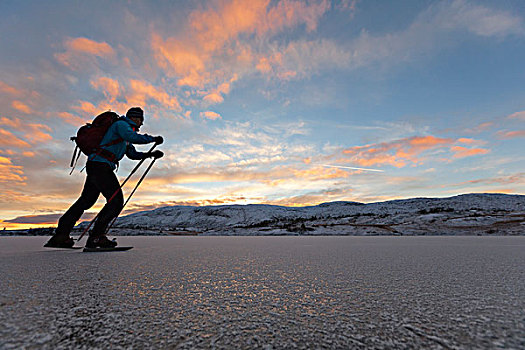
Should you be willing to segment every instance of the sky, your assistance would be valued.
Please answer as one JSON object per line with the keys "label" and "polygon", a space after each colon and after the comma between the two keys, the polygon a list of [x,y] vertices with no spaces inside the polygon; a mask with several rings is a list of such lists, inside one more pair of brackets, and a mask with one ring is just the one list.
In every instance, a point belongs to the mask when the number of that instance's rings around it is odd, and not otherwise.
{"label": "sky", "polygon": [[[0,1],[0,228],[23,228],[55,225],[59,216],[77,199],[85,180],[84,156],[71,176],[69,164],[75,145],[68,139],[99,113],[110,109],[124,115],[130,107],[139,106],[145,110],[145,123],[139,132],[163,136],[165,157],[157,161],[128,206],[125,214],[170,205],[266,204],[304,206],[333,201],[373,202],[416,197],[446,197],[466,193],[494,193],[525,194],[525,5],[522,0],[478,1],[280,0],[138,1],[26,1]],[[123,180],[137,162],[124,158],[116,175]],[[123,191],[127,196],[150,161],[146,162]],[[84,218],[92,217],[104,204],[103,196]],[[147,151],[151,145],[137,145],[138,150]]]}

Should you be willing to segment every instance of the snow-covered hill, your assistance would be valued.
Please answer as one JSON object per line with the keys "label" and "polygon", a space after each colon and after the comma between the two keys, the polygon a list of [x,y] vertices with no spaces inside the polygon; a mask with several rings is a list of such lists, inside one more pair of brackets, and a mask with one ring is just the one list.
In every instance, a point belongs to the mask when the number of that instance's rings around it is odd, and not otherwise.
{"label": "snow-covered hill", "polygon": [[448,198],[418,198],[365,204],[353,202],[333,202],[307,207],[287,207],[267,205],[229,205],[200,207],[178,206],[163,207],[150,211],[139,212],[118,219],[111,234],[187,234],[210,235],[525,235],[525,195],[485,194],[467,194]]}

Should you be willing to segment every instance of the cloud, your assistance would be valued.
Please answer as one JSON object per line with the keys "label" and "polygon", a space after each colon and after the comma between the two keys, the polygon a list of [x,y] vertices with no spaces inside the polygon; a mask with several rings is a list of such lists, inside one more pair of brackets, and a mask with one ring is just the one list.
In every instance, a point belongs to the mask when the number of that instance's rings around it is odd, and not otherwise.
{"label": "cloud", "polygon": [[349,197],[352,197],[353,189],[349,188],[332,188],[334,189],[329,189],[313,191],[310,191],[304,194],[280,198],[269,201],[268,200],[262,202],[265,203],[274,205],[291,206],[289,207],[308,206],[317,205],[321,203],[334,201],[341,200],[349,200]]}
{"label": "cloud", "polygon": [[326,39],[314,40],[300,40],[290,42],[283,47],[276,44],[270,47],[270,54],[265,56],[263,53],[255,67],[259,72],[271,77],[286,81],[294,79],[298,79],[310,76],[324,69],[347,68],[351,59],[351,52],[341,47],[334,42]]}
{"label": "cloud", "polygon": [[452,185],[455,186],[460,186],[468,184],[476,184],[499,185],[503,185],[516,184],[521,185],[525,184],[525,173],[522,172],[518,173],[493,177],[484,178],[473,180],[467,181]]}
{"label": "cloud", "polygon": [[11,132],[2,128],[0,128],[0,146],[3,147],[27,148],[31,147],[31,146],[27,141],[23,140],[16,136]]}
{"label": "cloud", "polygon": [[24,174],[22,166],[14,165],[11,160],[11,159],[0,155],[0,183],[3,183],[4,185],[9,184],[10,186],[15,185],[24,185],[27,178]]}
{"label": "cloud", "polygon": [[60,118],[69,124],[80,127],[82,125],[86,123],[90,122],[90,120],[85,119],[71,113],[67,112],[59,112],[58,114],[59,118]]}
{"label": "cloud", "polygon": [[[29,215],[19,216],[12,219],[4,220],[2,221],[6,223],[17,224],[24,224],[47,225],[53,225],[57,224],[58,220],[64,213],[59,213],[57,214],[51,214]],[[90,220],[94,218],[96,214],[87,212],[81,216],[81,221]]]}
{"label": "cloud", "polygon": [[489,150],[480,148],[473,148],[471,149],[459,146],[454,146],[450,148],[452,149],[450,150],[454,153],[453,156],[455,158],[461,158],[473,156],[482,154],[486,154],[489,153]]}
{"label": "cloud", "polygon": [[225,100],[224,99],[223,95],[227,95],[230,91],[231,84],[237,80],[238,78],[237,74],[234,74],[232,78],[227,82],[224,82],[219,85],[214,89],[210,91],[205,93],[203,100],[209,104],[216,104],[221,103]]}
{"label": "cloud", "polygon": [[319,19],[330,7],[330,3],[326,0],[309,2],[284,0],[276,3],[271,7],[270,0],[253,0],[248,2],[241,0],[216,2],[203,11],[194,11],[190,16],[190,25],[195,30],[199,43],[208,51],[215,51],[222,48],[229,42],[243,35],[255,34],[260,37],[274,34],[288,28],[293,28],[303,23],[308,31],[312,31],[316,29]]}
{"label": "cloud", "polygon": [[32,109],[21,101],[16,100],[12,102],[12,107],[21,112],[26,113],[24,114],[29,114],[33,113]]}
{"label": "cloud", "polygon": [[163,108],[176,110],[180,112],[182,109],[176,96],[171,96],[162,88],[153,86],[147,82],[139,80],[130,80],[130,93],[126,97],[128,104],[136,106],[148,106],[148,101],[153,100],[158,102]]}
{"label": "cloud", "polygon": [[13,219],[5,220],[3,221],[8,223],[29,224],[56,224],[58,220],[61,216],[63,214],[44,214],[42,215],[32,215],[20,216]]}
{"label": "cloud", "polygon": [[525,35],[522,18],[510,12],[493,10],[487,7],[468,2],[464,0],[456,0],[447,6],[437,6],[437,13],[434,19],[441,21],[440,25],[443,29],[456,28],[463,28],[471,32],[480,36],[491,37],[495,36],[500,37],[511,35]]}
{"label": "cloud", "polygon": [[92,118],[94,116],[98,115],[100,111],[94,104],[88,101],[83,101],[81,100],[77,106],[73,106],[72,109],[76,111],[85,116],[88,116]]}
{"label": "cloud", "polygon": [[[153,32],[151,36],[151,45],[156,63],[164,70],[169,77],[177,79],[177,85],[208,91],[201,97],[206,104],[215,104],[223,102],[224,95],[228,94],[230,87],[222,84],[230,84],[234,81],[257,70],[257,63],[274,50],[266,42],[270,42],[273,36],[287,29],[303,26],[307,33],[315,30],[321,17],[330,7],[329,1],[323,0],[306,2],[285,0],[273,3],[269,0],[255,0],[251,1],[232,0],[228,1],[208,1],[205,7],[191,12],[188,18],[183,37],[171,36],[166,37],[159,32]],[[280,70],[275,74],[285,80],[295,77],[298,73],[289,68]],[[200,94],[200,90],[191,92]],[[277,53],[281,48],[274,48]],[[290,67],[295,63],[289,62]],[[214,90],[213,85],[219,87]]]}
{"label": "cloud", "polygon": [[467,138],[459,138],[457,141],[457,142],[467,144],[476,144],[481,142],[473,139]]}
{"label": "cloud", "polygon": [[20,97],[26,94],[24,90],[16,89],[16,88],[5,83],[1,81],[0,82],[0,90],[2,93],[10,95],[16,97]]}
{"label": "cloud", "polygon": [[120,86],[117,80],[112,79],[107,77],[101,77],[91,81],[91,86],[98,90],[102,91],[110,103],[114,102],[118,97],[120,93]]}
{"label": "cloud", "polygon": [[85,54],[89,54],[94,56],[105,57],[113,55],[114,51],[110,45],[105,42],[97,42],[93,40],[82,37],[71,39],[66,41],[65,45],[66,49],[77,52]]}
{"label": "cloud", "polygon": [[497,134],[500,139],[509,139],[514,138],[525,137],[525,130],[519,130],[515,131],[499,131]]}
{"label": "cloud", "polygon": [[494,124],[494,122],[484,122],[472,128],[464,130],[465,133],[470,134],[478,134],[482,132],[491,128]]}
{"label": "cloud", "polygon": [[221,115],[215,112],[211,111],[200,112],[201,117],[208,119],[213,120],[221,119]]}
{"label": "cloud", "polygon": [[207,95],[203,98],[204,101],[209,103],[212,104],[216,104],[221,103],[225,100],[224,99],[220,94],[214,92]]}
{"label": "cloud", "polygon": [[363,146],[356,146],[343,150],[344,161],[354,163],[363,166],[383,165],[385,164],[397,167],[403,167],[410,163],[417,164],[423,161],[418,157],[424,152],[433,149],[437,149],[452,144],[454,140],[446,138],[439,138],[432,136],[424,136],[422,137],[411,137],[390,142]]}
{"label": "cloud", "polygon": [[211,58],[209,55],[201,51],[198,45],[190,42],[186,43],[174,37],[163,39],[159,34],[153,33],[151,42],[152,48],[157,64],[166,71],[169,77],[179,77],[178,85],[185,85],[193,87],[201,87],[210,80],[205,70],[206,61]]}
{"label": "cloud", "polygon": [[[32,146],[30,144],[44,143],[52,139],[52,137],[49,133],[53,130],[47,125],[36,123],[27,123],[18,118],[12,118],[10,119],[3,117],[0,120],[0,125],[5,127],[0,129],[0,145],[18,148],[27,148]],[[24,139],[14,134],[23,134]],[[8,127],[11,131],[7,130]]]}
{"label": "cloud", "polygon": [[29,129],[27,133],[25,135],[26,139],[30,141],[32,144],[43,143],[44,143],[53,139],[51,135],[46,132],[52,132],[52,129],[46,125],[40,124],[27,124],[28,129]]}
{"label": "cloud", "polygon": [[83,37],[76,38],[67,38],[63,44],[66,51],[62,53],[54,54],[57,61],[73,70],[80,70],[85,69],[86,64],[94,64],[96,58],[107,59],[113,59],[116,54],[113,48],[107,42],[99,42]]}
{"label": "cloud", "polygon": [[525,111],[521,111],[512,114],[507,117],[510,119],[514,119],[518,120],[525,121]]}
{"label": "cloud", "polygon": [[441,138],[429,135],[430,136],[416,136],[382,143],[351,147],[342,151],[344,158],[338,160],[342,162],[356,164],[363,166],[384,165],[391,165],[400,168],[404,167],[410,164],[417,165],[422,164],[433,153],[437,153],[450,151],[453,158],[462,158],[482,154],[487,154],[490,150],[479,148],[468,148],[461,146],[455,145],[456,143],[469,144],[481,144],[482,142],[476,140],[464,138],[460,138],[456,140],[449,138]]}
{"label": "cloud", "polygon": [[518,15],[509,12],[496,10],[480,5],[462,0],[436,2],[425,11],[421,13],[407,29],[384,35],[370,35],[367,30],[363,30],[360,36],[350,45],[349,49],[351,56],[349,63],[349,68],[356,68],[370,65],[376,63],[397,63],[410,60],[415,56],[435,50],[451,43],[457,42],[458,34],[463,32],[485,37],[492,37],[501,38],[513,35],[523,36],[525,32],[523,21]]}
{"label": "cloud", "polygon": [[[232,1],[209,1],[203,8],[190,12],[184,31],[184,36],[165,36],[160,30],[151,33],[151,45],[155,61],[168,77],[176,79],[178,87],[190,87],[189,93],[207,105],[222,103],[229,90],[221,92],[212,87],[226,83],[234,76],[241,78],[256,72],[277,80],[287,81],[307,78],[325,69],[354,69],[379,63],[383,64],[404,62],[419,54],[429,52],[443,46],[440,42],[454,42],[457,32],[465,31],[478,36],[503,37],[513,34],[523,35],[523,26],[519,17],[514,14],[459,0],[439,3],[431,6],[417,17],[407,29],[383,35],[371,35],[365,30],[350,44],[343,46],[329,39],[308,40],[291,38],[285,41],[277,35],[285,30],[301,28],[307,32],[315,31],[320,20],[333,6],[326,0],[309,2],[284,0],[275,3],[268,0]],[[354,11],[356,3],[347,1],[336,5]]]}

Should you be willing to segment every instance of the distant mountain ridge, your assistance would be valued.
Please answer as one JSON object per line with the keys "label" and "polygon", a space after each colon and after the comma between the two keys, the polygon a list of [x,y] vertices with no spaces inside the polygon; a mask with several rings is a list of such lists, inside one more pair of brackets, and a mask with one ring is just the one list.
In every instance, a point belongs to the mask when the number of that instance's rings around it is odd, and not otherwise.
{"label": "distant mountain ridge", "polygon": [[446,198],[415,198],[372,203],[346,202],[328,202],[316,206],[298,207],[289,207],[261,204],[206,206],[202,207],[182,206],[169,206],[136,213],[119,218],[116,222],[112,234],[134,235],[151,234],[242,235],[525,235],[525,195],[489,194],[465,194]]}

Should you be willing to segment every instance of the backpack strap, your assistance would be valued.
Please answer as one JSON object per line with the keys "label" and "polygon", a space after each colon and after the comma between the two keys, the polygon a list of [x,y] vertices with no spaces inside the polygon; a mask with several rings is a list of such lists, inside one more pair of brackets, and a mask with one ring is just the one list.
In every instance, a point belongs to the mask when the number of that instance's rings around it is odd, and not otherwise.
{"label": "backpack strap", "polygon": [[119,162],[120,161],[116,160],[116,155],[110,151],[102,147],[104,147],[114,145],[124,141],[121,137],[110,142],[103,144],[96,148],[94,153],[104,158],[117,165],[117,167]]}
{"label": "backpack strap", "polygon": [[114,145],[119,143],[125,140],[122,138],[118,138],[114,140],[105,144],[102,144],[98,147],[104,147]]}

